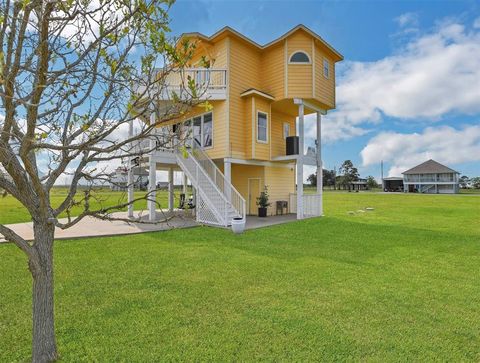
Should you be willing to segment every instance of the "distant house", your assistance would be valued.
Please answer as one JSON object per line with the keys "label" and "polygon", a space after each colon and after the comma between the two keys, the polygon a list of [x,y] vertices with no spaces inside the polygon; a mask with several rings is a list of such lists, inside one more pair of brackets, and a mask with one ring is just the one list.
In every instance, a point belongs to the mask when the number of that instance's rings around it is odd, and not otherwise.
{"label": "distant house", "polygon": [[414,192],[434,194],[455,193],[459,193],[459,173],[452,169],[433,160],[429,160],[402,173],[403,175],[404,192]]}
{"label": "distant house", "polygon": [[367,181],[368,180],[359,178],[359,179],[350,183],[350,188],[354,191],[368,190],[368,186]]}
{"label": "distant house", "polygon": [[[123,191],[127,189],[128,179],[128,169],[124,166],[120,166],[111,174],[110,179],[110,189],[116,191]],[[144,168],[138,167],[134,167],[133,170],[134,182],[133,187],[143,190],[148,186],[148,172]]]}

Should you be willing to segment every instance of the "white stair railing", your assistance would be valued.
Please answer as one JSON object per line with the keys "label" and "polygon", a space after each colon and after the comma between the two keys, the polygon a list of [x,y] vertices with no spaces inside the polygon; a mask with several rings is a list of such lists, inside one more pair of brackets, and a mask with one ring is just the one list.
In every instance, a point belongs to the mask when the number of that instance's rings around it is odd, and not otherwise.
{"label": "white stair railing", "polygon": [[234,217],[240,217],[245,219],[246,215],[246,204],[245,200],[241,195],[229,181],[227,181],[224,175],[204,150],[200,146],[197,140],[193,140],[193,154],[195,158],[205,171],[217,187],[223,194],[231,205],[232,208],[235,215]]}
{"label": "white stair railing", "polygon": [[228,226],[228,204],[223,194],[210,179],[206,172],[192,155],[191,150],[186,149],[177,151],[177,162],[188,177],[197,191],[197,198],[196,205],[197,217],[199,221],[211,224],[224,226]]}

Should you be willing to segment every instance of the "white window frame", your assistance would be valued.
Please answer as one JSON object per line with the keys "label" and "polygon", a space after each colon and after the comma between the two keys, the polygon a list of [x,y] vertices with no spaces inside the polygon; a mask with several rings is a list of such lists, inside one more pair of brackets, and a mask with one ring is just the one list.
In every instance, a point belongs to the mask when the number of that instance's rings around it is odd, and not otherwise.
{"label": "white window frame", "polygon": [[[264,111],[258,110],[256,112],[256,140],[258,143],[267,144],[268,144],[269,141],[268,140],[269,120],[268,113]],[[265,127],[266,133],[266,140],[260,140],[259,137],[259,114],[261,114],[265,115],[266,123]]]}
{"label": "white window frame", "polygon": [[329,79],[330,77],[330,62],[327,58],[323,58],[323,74],[324,78]]}
{"label": "white window frame", "polygon": [[[189,129],[190,136],[191,140],[192,138],[192,143],[194,142],[193,123],[195,118],[201,117],[199,118],[201,119],[200,126],[200,130],[201,148],[205,150],[212,149],[214,146],[214,116],[212,111],[211,111],[198,115],[196,115],[184,121],[185,123],[190,122],[190,131]],[[212,145],[207,147],[204,146],[204,119],[205,115],[209,115],[207,114],[211,114],[212,132]]]}
{"label": "white window frame", "polygon": [[[305,65],[312,64],[311,59],[311,58],[307,52],[303,50],[296,50],[292,52],[288,58],[288,64],[301,65]],[[299,62],[291,61],[291,58],[297,53],[302,53],[306,55],[308,59],[308,62]]]}
{"label": "white window frame", "polygon": [[[284,122],[283,125],[283,138],[286,139],[289,135],[290,137],[291,126],[290,128],[290,123],[286,122]],[[286,125],[288,129],[288,136],[285,131],[286,131]]]}

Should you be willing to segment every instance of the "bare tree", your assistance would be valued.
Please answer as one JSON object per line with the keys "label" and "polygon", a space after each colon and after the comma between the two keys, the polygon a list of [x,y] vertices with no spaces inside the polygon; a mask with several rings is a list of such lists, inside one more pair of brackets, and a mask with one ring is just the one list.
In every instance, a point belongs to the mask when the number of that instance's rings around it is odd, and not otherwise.
{"label": "bare tree", "polygon": [[[94,0],[71,0],[61,1],[27,0],[20,1],[2,0],[0,8],[0,95],[1,99],[0,142],[0,188],[21,202],[31,215],[34,232],[34,242],[27,241],[6,226],[0,225],[0,233],[17,246],[28,256],[28,265],[33,278],[33,325],[32,358],[34,362],[55,361],[58,357],[54,328],[53,271],[53,245],[56,227],[68,228],[88,216],[106,219],[114,218],[111,213],[122,209],[129,205],[126,201],[94,208],[90,202],[94,197],[97,183],[109,177],[107,171],[99,167],[99,163],[116,159],[137,157],[150,150],[141,150],[134,146],[149,135],[158,125],[177,118],[199,101],[192,79],[185,80],[187,92],[173,97],[174,101],[153,119],[149,117],[158,103],[156,97],[163,92],[169,75],[185,65],[195,48],[187,43],[178,44],[168,37],[168,11],[173,2],[169,0]],[[50,193],[57,181],[67,173],[71,175],[71,183],[66,196],[60,205],[51,205]],[[135,136],[115,139],[115,131],[127,126],[135,119],[144,120]],[[72,216],[71,208],[79,205],[83,207],[80,215]],[[61,224],[58,216],[67,214],[69,219]],[[90,185],[79,193],[79,183]],[[142,199],[150,198],[147,191]]]}

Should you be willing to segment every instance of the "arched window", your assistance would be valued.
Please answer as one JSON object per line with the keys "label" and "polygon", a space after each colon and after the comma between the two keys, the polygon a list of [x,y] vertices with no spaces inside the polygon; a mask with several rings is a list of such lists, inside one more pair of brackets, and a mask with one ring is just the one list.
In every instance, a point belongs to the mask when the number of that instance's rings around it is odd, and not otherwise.
{"label": "arched window", "polygon": [[302,51],[295,51],[291,56],[289,62],[292,63],[310,63],[310,60],[309,55]]}

